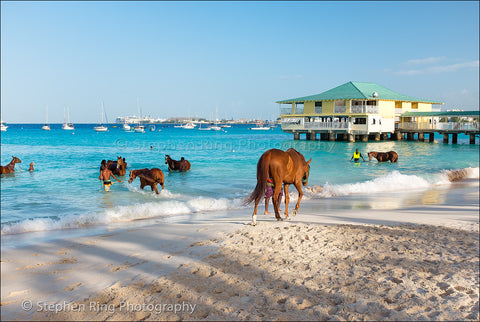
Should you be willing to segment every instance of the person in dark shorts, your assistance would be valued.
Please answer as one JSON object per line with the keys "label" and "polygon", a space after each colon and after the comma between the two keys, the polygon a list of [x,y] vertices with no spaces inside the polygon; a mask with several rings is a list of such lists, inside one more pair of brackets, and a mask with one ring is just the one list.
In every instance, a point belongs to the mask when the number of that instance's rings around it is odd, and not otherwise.
{"label": "person in dark shorts", "polygon": [[102,164],[101,167],[99,179],[104,181],[103,182],[103,183],[105,191],[110,191],[110,186],[113,184],[110,179],[110,176],[114,176],[113,177],[116,181],[121,182],[121,181],[116,178],[114,174],[110,171],[106,165]]}
{"label": "person in dark shorts", "polygon": [[[273,196],[275,187],[273,180],[270,177],[267,181],[265,195],[265,210],[264,214],[266,215],[270,214],[268,211],[268,205],[271,197]],[[279,194],[279,202],[278,204],[280,205],[283,195],[283,186]],[[272,202],[273,204],[273,200],[272,198]],[[279,211],[283,211],[281,210],[279,209]]]}

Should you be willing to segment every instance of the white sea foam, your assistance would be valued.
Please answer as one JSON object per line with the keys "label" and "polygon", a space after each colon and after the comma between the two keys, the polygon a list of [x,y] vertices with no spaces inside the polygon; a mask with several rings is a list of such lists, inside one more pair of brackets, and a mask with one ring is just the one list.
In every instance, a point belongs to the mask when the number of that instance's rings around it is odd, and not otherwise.
{"label": "white sea foam", "polygon": [[363,182],[337,185],[328,183],[324,185],[323,190],[309,194],[318,197],[326,198],[338,196],[344,196],[352,194],[370,194],[375,193],[403,191],[420,190],[443,185],[450,185],[452,182],[467,179],[479,179],[479,167],[476,168],[470,168],[450,170],[444,170],[438,173],[429,174],[424,177],[413,175],[405,175],[398,171],[393,171],[383,176]]}
{"label": "white sea foam", "polygon": [[[163,200],[160,202],[139,203],[134,205],[113,207],[102,212],[92,213],[87,213],[79,215],[68,215],[59,219],[45,218],[38,218],[25,220],[17,223],[5,224],[1,231],[2,235],[18,234],[22,233],[44,231],[88,227],[86,226],[108,224],[143,219],[196,213],[200,212],[217,211],[232,209],[237,209],[242,207],[242,199],[212,198],[199,197],[187,201],[171,200]],[[178,194],[168,193],[163,197],[170,198]],[[166,191],[164,190],[160,195]]]}
{"label": "white sea foam", "polygon": [[[93,225],[108,224],[143,219],[198,213],[201,212],[218,211],[243,208],[243,198],[216,198],[200,197],[190,198],[184,195],[173,193],[164,189],[159,195],[154,195],[154,201],[125,206],[119,206],[99,212],[94,212],[77,215],[67,215],[59,219],[45,218],[39,218],[24,220],[16,223],[6,224],[1,228],[1,235],[8,235],[39,231],[45,231],[87,227]],[[398,171],[393,171],[383,176],[363,182],[337,185],[328,183],[318,189],[306,188],[304,197],[306,201],[311,198],[325,198],[355,194],[366,194],[401,191],[410,191],[416,189],[427,189],[431,187],[442,185],[449,185],[453,181],[457,181],[465,179],[479,179],[479,168],[472,168],[445,170],[422,177],[415,175],[405,175]],[[293,187],[289,192],[291,202],[295,202],[298,198],[298,194]],[[152,195],[151,191],[146,191],[133,187],[128,190],[144,194]]]}

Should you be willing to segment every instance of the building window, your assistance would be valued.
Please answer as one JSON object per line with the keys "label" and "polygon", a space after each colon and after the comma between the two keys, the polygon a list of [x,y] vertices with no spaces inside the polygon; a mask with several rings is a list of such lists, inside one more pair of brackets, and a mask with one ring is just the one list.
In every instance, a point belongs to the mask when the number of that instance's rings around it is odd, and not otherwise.
{"label": "building window", "polygon": [[321,114],[322,112],[322,102],[315,102],[315,114]]}
{"label": "building window", "polygon": [[304,112],[304,102],[296,102],[295,105],[295,113],[293,114],[303,114]]}
{"label": "building window", "polygon": [[366,123],[367,119],[365,118],[354,118],[353,124],[367,124],[367,121]]}
{"label": "building window", "polygon": [[280,115],[291,115],[292,113],[292,106],[291,104],[287,104],[285,108],[284,105],[280,104]]}
{"label": "building window", "polygon": [[346,113],[346,104],[345,100],[336,100],[335,103],[334,109],[334,113]]}

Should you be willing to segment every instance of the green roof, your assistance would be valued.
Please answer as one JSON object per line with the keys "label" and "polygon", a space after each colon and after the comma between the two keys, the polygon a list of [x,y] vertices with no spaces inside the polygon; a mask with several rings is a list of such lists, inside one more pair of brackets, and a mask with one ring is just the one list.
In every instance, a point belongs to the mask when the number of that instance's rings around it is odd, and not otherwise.
{"label": "green roof", "polygon": [[473,117],[479,117],[480,115],[480,111],[476,110],[478,111],[442,111],[420,112],[406,112],[401,115],[401,117],[420,117],[425,116],[452,117],[456,116]]}
{"label": "green roof", "polygon": [[[374,99],[414,102],[422,102],[436,104],[441,104],[443,103],[430,100],[413,97],[400,94],[374,83],[356,82],[349,82],[319,94],[296,98],[279,101],[276,103],[289,103],[309,101],[340,100],[339,99]],[[378,93],[378,97],[374,98],[373,95],[374,92]]]}

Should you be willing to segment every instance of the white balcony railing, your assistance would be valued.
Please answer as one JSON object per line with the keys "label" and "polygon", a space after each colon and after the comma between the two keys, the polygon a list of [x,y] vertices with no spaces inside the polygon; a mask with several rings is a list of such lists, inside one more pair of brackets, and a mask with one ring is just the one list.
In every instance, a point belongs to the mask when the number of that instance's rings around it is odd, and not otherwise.
{"label": "white balcony railing", "polygon": [[291,115],[292,113],[292,108],[290,107],[286,108],[280,108],[280,115]]}
{"label": "white balcony railing", "polygon": [[304,125],[304,119],[302,118],[285,118],[284,120],[283,118],[281,124],[282,130],[301,130],[305,128]]}
{"label": "white balcony railing", "polygon": [[335,106],[334,109],[334,113],[346,113],[346,106]]}
{"label": "white balcony railing", "polygon": [[304,109],[302,106],[301,108],[297,107],[296,107],[294,111],[294,114],[302,114],[304,113]]}
{"label": "white balcony railing", "polygon": [[363,114],[367,113],[374,114],[378,114],[378,106],[374,105],[358,105],[356,106],[351,106],[350,108],[350,112],[353,113]]}
{"label": "white balcony railing", "polygon": [[419,123],[413,122],[406,122],[398,124],[399,129],[410,130],[422,130],[445,131],[479,131],[479,124],[476,122],[470,123],[472,122],[449,122],[435,123],[423,122]]}
{"label": "white balcony railing", "polygon": [[349,122],[305,122],[305,128],[308,129],[347,129],[348,127]]}

